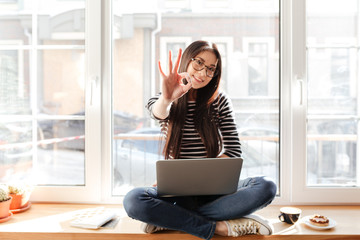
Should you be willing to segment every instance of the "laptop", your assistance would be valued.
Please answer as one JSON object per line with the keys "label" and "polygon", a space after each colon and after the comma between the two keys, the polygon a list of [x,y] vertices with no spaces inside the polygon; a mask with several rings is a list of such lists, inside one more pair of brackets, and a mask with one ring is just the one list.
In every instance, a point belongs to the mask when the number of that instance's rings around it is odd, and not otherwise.
{"label": "laptop", "polygon": [[187,159],[165,160],[158,160],[156,163],[157,187],[158,195],[162,197],[171,196],[188,196],[211,195],[222,195],[234,193],[237,189],[243,161],[243,158],[207,158],[203,159]]}

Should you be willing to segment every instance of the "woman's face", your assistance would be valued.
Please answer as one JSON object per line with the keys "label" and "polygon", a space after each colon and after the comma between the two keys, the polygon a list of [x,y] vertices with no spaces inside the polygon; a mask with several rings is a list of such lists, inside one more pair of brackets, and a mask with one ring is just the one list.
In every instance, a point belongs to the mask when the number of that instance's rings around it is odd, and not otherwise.
{"label": "woman's face", "polygon": [[195,57],[194,56],[195,61],[199,62],[200,60],[204,65],[202,70],[198,70],[194,69],[193,61],[192,60],[188,66],[187,71],[191,77],[192,84],[192,88],[197,89],[205,87],[211,80],[213,78],[206,75],[210,73],[209,68],[216,69],[217,64],[218,60],[213,52],[209,51],[203,51],[200,53]]}

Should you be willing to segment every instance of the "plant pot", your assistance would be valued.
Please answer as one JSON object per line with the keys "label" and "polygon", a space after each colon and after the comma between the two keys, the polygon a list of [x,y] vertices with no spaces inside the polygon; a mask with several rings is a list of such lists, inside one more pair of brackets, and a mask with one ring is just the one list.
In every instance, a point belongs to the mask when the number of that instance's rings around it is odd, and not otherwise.
{"label": "plant pot", "polygon": [[18,194],[20,195],[14,194],[10,194],[8,195],[12,197],[12,201],[10,205],[10,210],[20,209],[25,206],[28,202],[30,197],[30,195],[29,193],[25,193],[23,194]]}
{"label": "plant pot", "polygon": [[10,206],[12,199],[11,195],[10,198],[6,201],[4,201],[0,202],[0,219],[5,218],[9,216]]}

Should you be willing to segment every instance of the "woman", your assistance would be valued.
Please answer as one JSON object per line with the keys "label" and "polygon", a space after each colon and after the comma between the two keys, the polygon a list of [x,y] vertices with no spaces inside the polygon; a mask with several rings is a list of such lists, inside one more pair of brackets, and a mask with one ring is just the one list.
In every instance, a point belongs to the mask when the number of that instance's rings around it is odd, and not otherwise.
{"label": "woman", "polygon": [[[165,137],[164,155],[166,159],[173,159],[226,157],[241,157],[240,143],[230,100],[225,94],[219,91],[221,75],[221,57],[215,44],[211,44],[205,41],[195,41],[186,48],[182,57],[181,48],[174,66],[171,60],[171,52],[169,52],[169,73],[165,74],[159,61],[159,70],[163,80],[162,87],[162,93],[150,99],[147,106],[152,116],[160,121]],[[237,192],[229,195],[219,196],[163,197],[157,197],[156,183],[153,187],[135,188],[125,196],[124,205],[126,211],[130,217],[145,222],[142,226],[146,234],[166,229],[178,230],[186,232],[204,239],[211,239],[215,233],[222,236],[237,236],[247,234],[271,235],[274,227],[265,219],[252,213],[270,204],[276,193],[276,186],[274,182],[264,177],[254,177],[239,181]]]}

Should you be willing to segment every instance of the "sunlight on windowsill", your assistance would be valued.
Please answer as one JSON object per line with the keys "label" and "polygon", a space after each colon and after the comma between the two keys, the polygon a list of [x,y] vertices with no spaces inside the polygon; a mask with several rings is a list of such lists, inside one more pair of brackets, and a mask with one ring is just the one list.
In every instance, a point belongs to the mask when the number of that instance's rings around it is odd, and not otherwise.
{"label": "sunlight on windowsill", "polygon": [[[70,226],[70,222],[86,214],[95,209],[104,208],[104,207],[95,206],[91,206],[88,208],[80,209],[85,205],[78,205],[79,210],[72,210],[66,211],[66,207],[66,205],[62,204],[58,204],[65,206],[62,210],[63,213],[51,214],[53,208],[59,205],[53,204],[47,206],[49,211],[42,209],[38,212],[36,212],[36,209],[32,209],[23,215],[19,214],[14,214],[8,222],[4,224],[0,225],[0,232],[36,232],[40,233],[43,232],[50,233],[67,232],[71,231],[75,232],[84,231],[89,231],[89,229],[84,229]],[[120,220],[118,224],[123,220],[126,215],[125,211],[121,208],[116,208],[112,206],[105,208],[108,210],[113,211]],[[69,205],[70,210],[74,208],[74,205]],[[106,231],[108,228],[101,228],[101,231]],[[35,208],[42,204],[34,204]]]}
{"label": "sunlight on windowsill", "polygon": [[[69,204],[33,203],[30,209],[21,213],[14,214],[11,219],[0,224],[0,239],[37,239],[108,239],[138,239],[141,234],[141,238],[155,239],[152,237],[164,237],[162,239],[184,239],[189,240],[198,239],[188,234],[176,231],[168,231],[165,233],[156,235],[147,235],[142,232],[140,227],[141,222],[129,218],[121,205]],[[256,212],[256,213],[270,220],[274,227],[274,234],[268,237],[271,239],[286,239],[288,235],[293,239],[315,239],[324,239],[325,234],[327,239],[356,239],[360,234],[360,206],[296,206],[302,210],[301,216],[304,217],[317,213],[322,214],[336,220],[336,227],[326,230],[316,230],[307,226],[300,220],[296,224],[292,225],[282,222],[278,219],[279,211],[282,206],[275,205],[271,205]],[[114,211],[118,217],[119,221],[111,227],[105,227],[95,230],[72,227],[70,223],[75,219],[95,209],[103,209]],[[251,239],[259,239],[253,235]],[[223,239],[218,237],[215,239]]]}

